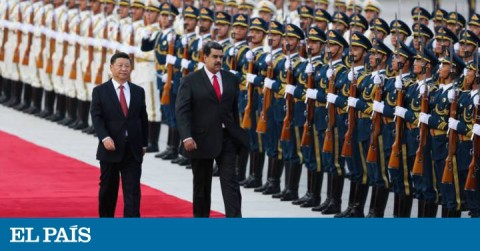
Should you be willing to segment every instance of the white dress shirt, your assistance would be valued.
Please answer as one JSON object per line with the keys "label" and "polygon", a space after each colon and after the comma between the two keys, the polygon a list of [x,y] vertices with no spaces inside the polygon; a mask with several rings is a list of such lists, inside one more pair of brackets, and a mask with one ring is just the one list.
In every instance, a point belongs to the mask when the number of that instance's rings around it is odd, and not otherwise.
{"label": "white dress shirt", "polygon": [[217,80],[219,84],[220,88],[220,93],[223,94],[223,89],[222,78],[220,72],[220,71],[215,74],[211,73],[205,66],[204,68],[206,73],[213,87],[213,76],[215,75],[217,76]]}
{"label": "white dress shirt", "polygon": [[[123,83],[124,88],[123,90],[127,105],[127,109],[129,107],[131,95],[130,94],[130,90],[128,82],[124,82],[126,83]],[[114,86],[117,96],[120,103],[120,83],[116,82],[112,77],[112,82]]]}

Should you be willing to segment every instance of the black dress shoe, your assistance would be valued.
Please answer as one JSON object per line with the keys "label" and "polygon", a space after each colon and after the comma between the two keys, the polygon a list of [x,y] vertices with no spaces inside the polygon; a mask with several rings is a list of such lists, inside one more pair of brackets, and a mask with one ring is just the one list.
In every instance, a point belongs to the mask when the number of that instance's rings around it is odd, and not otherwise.
{"label": "black dress shoe", "polygon": [[191,163],[190,165],[188,165],[184,168],[188,169],[192,169]]}
{"label": "black dress shoe", "polygon": [[244,185],[245,188],[257,188],[261,186],[262,186],[262,185],[261,181],[255,178],[251,178],[253,179],[249,179]]}
{"label": "black dress shoe", "polygon": [[280,186],[278,183],[277,185],[270,183],[268,187],[261,193],[264,195],[272,195],[276,194],[280,192]]}
{"label": "black dress shoe", "polygon": [[155,155],[155,158],[161,158],[169,154],[173,151],[171,148],[167,148],[167,149]]}
{"label": "black dress shoe", "polygon": [[300,205],[300,207],[305,208],[310,208],[314,207],[319,206],[320,202],[320,198],[316,199],[312,196],[309,200],[305,201],[304,203]]}
{"label": "black dress shoe", "polygon": [[189,159],[182,156],[182,158],[177,164],[181,166],[186,166],[191,164],[190,160]]}
{"label": "black dress shoe", "polygon": [[312,198],[312,194],[308,192],[305,195],[298,199],[293,201],[292,202],[293,205],[300,205],[304,203]]}
{"label": "black dress shoe", "polygon": [[276,198],[278,199],[282,198],[287,191],[286,189],[283,190],[277,193],[272,195],[272,198]]}
{"label": "black dress shoe", "polygon": [[158,152],[159,150],[158,145],[155,145],[151,144],[147,146],[146,152],[149,153]]}
{"label": "black dress shoe", "polygon": [[254,178],[251,176],[249,176],[249,177],[240,181],[239,180],[239,185],[243,186],[247,183],[252,181],[249,181]]}
{"label": "black dress shoe", "polygon": [[285,194],[279,199],[282,201],[290,201],[297,200],[299,198],[298,193],[298,191],[287,190]]}
{"label": "black dress shoe", "polygon": [[268,180],[266,183],[261,186],[254,189],[254,192],[261,192],[265,191],[270,184],[270,183]]}
{"label": "black dress shoe", "polygon": [[353,207],[349,206],[348,208],[347,206],[347,209],[341,212],[336,214],[334,217],[337,218],[344,218],[348,217],[349,218],[351,214],[352,216],[353,211]]}
{"label": "black dress shoe", "polygon": [[164,156],[160,159],[167,160],[172,160],[177,158],[178,157],[178,153],[177,153],[173,151],[172,151],[167,155]]}
{"label": "black dress shoe", "polygon": [[332,200],[329,204],[322,212],[322,214],[326,215],[337,214],[341,211],[341,204],[339,203],[337,203]]}
{"label": "black dress shoe", "polygon": [[182,156],[179,156],[175,159],[171,160],[171,163],[176,164],[177,164],[181,161],[183,157]]}
{"label": "black dress shoe", "polygon": [[312,211],[319,212],[321,212],[327,208],[330,203],[332,199],[327,197],[325,201],[319,205],[317,206],[312,208]]}

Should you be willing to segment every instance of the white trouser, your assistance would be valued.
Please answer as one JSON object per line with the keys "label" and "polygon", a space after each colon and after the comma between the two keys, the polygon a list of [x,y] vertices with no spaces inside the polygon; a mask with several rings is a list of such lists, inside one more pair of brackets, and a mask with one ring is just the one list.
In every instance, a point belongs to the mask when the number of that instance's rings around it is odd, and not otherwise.
{"label": "white trouser", "polygon": [[157,87],[155,71],[155,62],[143,62],[135,64],[135,69],[132,73],[131,78],[132,82],[140,86],[144,89],[145,93],[147,114],[148,116],[148,121],[153,122],[161,122],[160,101],[160,92]]}
{"label": "white trouser", "polygon": [[[63,80],[65,90],[65,94],[67,97],[74,98],[76,97],[76,79],[71,79],[70,76],[72,68],[72,64],[74,63],[75,51],[75,46],[69,45],[68,48],[67,54],[64,60],[65,65]],[[75,65],[75,69],[77,70],[78,60],[77,61],[77,65]],[[77,71],[77,75],[82,73]]]}
{"label": "white trouser", "polygon": [[45,48],[42,53],[43,53],[43,68],[41,69],[39,69],[39,73],[41,84],[44,90],[47,91],[53,91],[53,86],[51,76],[51,74],[47,73],[46,70],[48,62],[49,55],[49,51],[48,48]]}

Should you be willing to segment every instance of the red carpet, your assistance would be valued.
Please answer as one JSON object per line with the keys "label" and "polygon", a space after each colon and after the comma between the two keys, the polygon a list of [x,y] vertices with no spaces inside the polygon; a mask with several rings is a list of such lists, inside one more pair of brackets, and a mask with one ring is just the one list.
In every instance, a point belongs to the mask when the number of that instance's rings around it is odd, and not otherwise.
{"label": "red carpet", "polygon": [[[31,143],[12,135],[0,131],[0,217],[98,217],[98,199],[99,169],[88,164]],[[142,217],[192,217],[192,203],[167,194],[142,184],[142,192],[141,211]],[[116,213],[118,218],[123,215],[123,199],[120,193]],[[220,213],[212,212],[212,217],[222,217]],[[92,155],[95,150],[92,146]]]}

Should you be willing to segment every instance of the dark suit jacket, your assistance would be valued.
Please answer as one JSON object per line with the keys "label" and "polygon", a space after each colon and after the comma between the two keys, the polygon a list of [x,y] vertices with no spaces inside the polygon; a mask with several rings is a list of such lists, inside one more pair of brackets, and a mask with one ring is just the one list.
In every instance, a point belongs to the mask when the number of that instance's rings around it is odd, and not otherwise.
{"label": "dark suit jacket", "polygon": [[[129,144],[136,160],[142,163],[143,159],[143,151],[142,147],[146,147],[148,143],[148,121],[145,100],[145,94],[143,88],[129,82],[130,94],[130,100],[128,112],[128,116],[126,118],[122,111],[119,99],[114,88],[113,82],[110,80],[93,89],[91,108],[91,113],[93,125],[99,141],[97,152],[97,159],[101,161],[110,162],[120,162],[124,156],[125,150],[125,131],[127,131]],[[104,148],[102,140],[107,137],[111,137],[115,143],[116,151],[108,151]]]}
{"label": "dark suit jacket", "polygon": [[224,124],[229,136],[232,138],[237,148],[244,147],[248,147],[248,136],[244,130],[240,127],[238,108],[239,84],[239,79],[229,72],[221,70],[223,89],[221,101],[218,100],[212,85],[204,69],[202,69],[185,76],[181,81],[176,102],[176,117],[178,130],[182,141],[187,138],[192,137],[195,141],[197,145],[197,149],[193,151],[184,153],[187,157],[194,158],[213,158],[218,157],[222,149],[223,136],[222,123]]}

